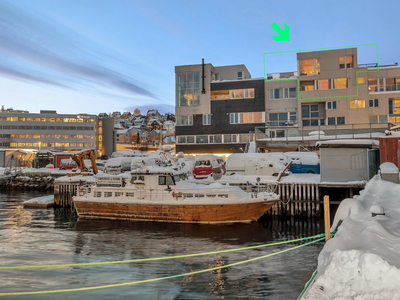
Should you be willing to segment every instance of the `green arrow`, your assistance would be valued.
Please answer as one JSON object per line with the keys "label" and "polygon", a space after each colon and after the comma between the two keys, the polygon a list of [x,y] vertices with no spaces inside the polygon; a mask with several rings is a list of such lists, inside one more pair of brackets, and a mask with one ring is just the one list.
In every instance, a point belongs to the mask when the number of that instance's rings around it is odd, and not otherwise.
{"label": "green arrow", "polygon": [[278,34],[278,36],[272,36],[272,38],[276,41],[290,41],[290,29],[285,22],[284,25],[284,30],[283,30],[275,23],[274,22],[271,26]]}

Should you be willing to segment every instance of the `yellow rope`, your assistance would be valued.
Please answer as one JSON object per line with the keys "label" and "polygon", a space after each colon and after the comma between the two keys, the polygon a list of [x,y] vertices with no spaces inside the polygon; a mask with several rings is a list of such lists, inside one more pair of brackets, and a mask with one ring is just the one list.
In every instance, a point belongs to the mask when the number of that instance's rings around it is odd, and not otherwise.
{"label": "yellow rope", "polygon": [[89,287],[80,288],[72,289],[54,290],[48,291],[24,292],[6,293],[0,293],[0,296],[32,295],[39,294],[47,294],[69,292],[86,291],[91,290],[108,288],[125,286],[158,281],[174,278],[192,275],[203,273],[220,269],[231,267],[261,259],[290,251],[322,240],[325,238],[321,238],[316,240],[290,248],[269,254],[255,258],[226,265],[187,273],[163,277],[131,282],[125,283],[108,285]]}
{"label": "yellow rope", "polygon": [[100,262],[84,263],[67,264],[49,265],[25,266],[8,266],[0,267],[0,270],[17,269],[23,269],[46,268],[69,267],[83,266],[102,265],[114,264],[133,263],[151,261],[170,259],[183,258],[199,256],[215,254],[230,252],[246,250],[278,245],[311,239],[314,239],[325,236],[325,234],[318,234],[318,235],[296,239],[287,241],[283,241],[274,243],[252,246],[240,248],[231,249],[216,251],[202,253],[182,255],[151,258],[119,261]]}

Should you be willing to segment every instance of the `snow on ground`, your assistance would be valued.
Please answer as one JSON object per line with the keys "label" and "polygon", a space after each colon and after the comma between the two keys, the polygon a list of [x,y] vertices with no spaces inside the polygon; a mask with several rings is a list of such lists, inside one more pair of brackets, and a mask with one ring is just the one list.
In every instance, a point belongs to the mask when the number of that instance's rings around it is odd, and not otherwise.
{"label": "snow on ground", "polygon": [[[340,221],[342,221],[334,238],[328,241],[319,255],[318,262],[317,277],[301,299],[333,299],[337,300],[352,299],[362,300],[371,299],[400,299],[400,185],[382,180],[379,176],[375,176],[366,186],[359,196],[351,199],[345,199],[338,208],[331,230],[335,230]],[[382,208],[386,214],[373,217],[371,212],[380,212]]]}
{"label": "snow on ground", "polygon": [[50,204],[54,202],[54,195],[47,195],[49,196],[45,196],[33,198],[29,200],[24,201],[23,203],[26,204],[40,204],[44,205],[46,204]]}

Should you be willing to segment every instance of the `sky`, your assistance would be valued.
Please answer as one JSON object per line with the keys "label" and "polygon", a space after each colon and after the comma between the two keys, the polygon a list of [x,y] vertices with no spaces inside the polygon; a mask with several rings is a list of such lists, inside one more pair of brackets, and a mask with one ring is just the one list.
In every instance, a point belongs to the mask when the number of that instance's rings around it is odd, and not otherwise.
{"label": "sky", "polygon": [[[340,1],[269,1],[211,1],[207,0],[197,1],[79,0],[0,0],[0,105],[19,110],[27,110],[33,113],[43,110],[55,110],[59,113],[83,113],[98,114],[102,112],[125,111],[157,109],[162,113],[174,112],[175,94],[175,66],[201,63],[202,58],[215,66],[245,64],[254,79],[264,77],[264,53],[297,50],[370,44],[379,44],[379,64],[391,64],[400,61],[400,26],[398,20],[400,1]],[[296,53],[266,55],[265,72],[271,73],[297,70]],[[377,55],[375,46],[361,46],[359,50],[358,63],[377,63]],[[290,42],[276,42],[270,37],[277,34],[271,27],[272,22],[282,27],[286,23],[290,28]]]}

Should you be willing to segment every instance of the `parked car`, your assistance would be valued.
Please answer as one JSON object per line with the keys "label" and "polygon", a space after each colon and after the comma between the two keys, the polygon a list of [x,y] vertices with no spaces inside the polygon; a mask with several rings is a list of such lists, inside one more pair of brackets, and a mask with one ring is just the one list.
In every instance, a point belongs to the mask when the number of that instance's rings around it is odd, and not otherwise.
{"label": "parked car", "polygon": [[276,176],[286,167],[280,161],[280,159],[268,153],[239,153],[235,154],[231,154],[228,158],[226,162],[226,171],[229,176],[235,173],[243,175],[259,175]]}
{"label": "parked car", "polygon": [[292,163],[290,167],[290,171],[293,173],[301,173],[316,174],[320,174],[320,164],[319,159],[317,153],[313,152],[285,152],[285,154]]}
{"label": "parked car", "polygon": [[107,162],[96,161],[96,164],[98,171],[104,171],[106,163]]}
{"label": "parked car", "polygon": [[213,175],[213,173],[220,173],[225,174],[226,172],[225,165],[225,161],[221,158],[216,156],[210,155],[201,155],[196,157],[195,161],[195,165],[193,171],[193,175],[195,179],[203,179]]}

